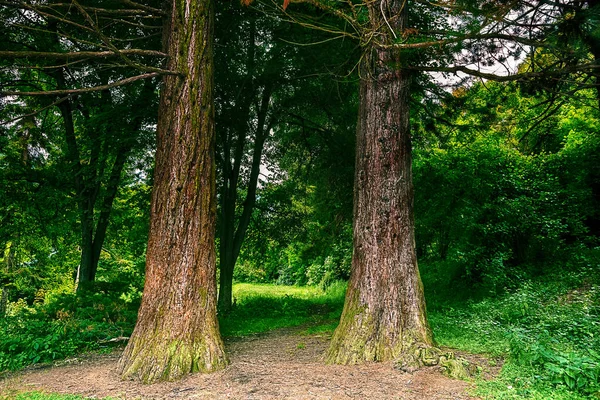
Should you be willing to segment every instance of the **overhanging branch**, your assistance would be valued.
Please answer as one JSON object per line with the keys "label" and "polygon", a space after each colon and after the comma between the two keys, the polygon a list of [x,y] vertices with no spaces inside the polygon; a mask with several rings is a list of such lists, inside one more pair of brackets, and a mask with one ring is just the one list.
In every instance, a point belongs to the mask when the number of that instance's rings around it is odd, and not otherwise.
{"label": "overhanging branch", "polygon": [[472,76],[498,82],[506,82],[526,80],[541,77],[559,77],[569,73],[584,72],[592,70],[600,70],[600,65],[591,63],[564,68],[557,70],[544,70],[536,72],[526,72],[509,75],[498,75],[493,73],[489,73],[463,66],[440,67],[420,66],[405,66],[402,68],[409,70],[413,70],[425,72],[437,72],[457,74],[458,73],[463,73]]}
{"label": "overhanging branch", "polygon": [[[70,60],[76,60],[94,58],[104,59],[114,57],[119,57],[121,56],[113,51],[86,51],[62,53],[63,52],[49,52],[27,51],[0,51],[0,58],[9,59],[24,59],[22,58],[39,59]],[[167,54],[159,51],[138,49],[126,49],[120,50],[120,54],[131,55],[162,57],[168,57]]]}
{"label": "overhanging branch", "polygon": [[[30,92],[24,91],[0,91],[0,97],[13,96],[48,96],[50,95],[61,96],[78,94],[94,92],[106,90],[131,83],[139,80],[151,78],[163,75],[163,73],[153,72],[127,78],[105,85],[86,88],[57,90],[41,91]],[[174,71],[172,74],[176,74]]]}

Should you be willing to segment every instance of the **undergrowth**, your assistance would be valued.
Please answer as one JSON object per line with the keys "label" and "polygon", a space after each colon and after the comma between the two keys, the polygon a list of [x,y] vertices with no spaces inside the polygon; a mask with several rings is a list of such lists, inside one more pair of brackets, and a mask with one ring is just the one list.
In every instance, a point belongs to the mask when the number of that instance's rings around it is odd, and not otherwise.
{"label": "undergrowth", "polygon": [[[11,305],[10,315],[0,321],[0,372],[21,369],[31,364],[48,363],[90,351],[110,351],[114,346],[110,339],[129,336],[134,327],[139,305],[139,294],[130,295],[126,288],[113,286],[101,283],[78,295],[71,292],[47,293],[31,306],[22,301]],[[334,328],[340,315],[344,300],[345,282],[335,282],[325,290],[317,287],[302,287],[261,284],[234,284],[235,305],[229,315],[220,318],[222,336],[244,336],[280,328],[307,325],[307,330],[323,324]]]}
{"label": "undergrowth", "polygon": [[497,298],[489,298],[458,307],[448,307],[430,314],[430,319],[437,342],[441,345],[468,351],[504,357],[505,363],[498,378],[492,381],[479,380],[475,394],[484,398],[503,399],[529,398],[534,399],[569,399],[600,398],[600,283],[594,272],[598,266],[567,277],[558,274],[523,283],[520,288]]}
{"label": "undergrowth", "polygon": [[[595,273],[599,265],[591,264],[577,272],[559,273],[522,282],[519,288],[507,292],[503,295],[436,307],[428,315],[438,345],[485,355],[505,360],[499,376],[489,381],[478,379],[473,395],[487,399],[577,399],[600,398],[600,277]],[[120,336],[128,336],[133,327],[140,297],[102,289],[79,296],[69,293],[48,294],[43,301],[32,306],[13,304],[10,316],[0,322],[0,369],[15,370],[36,362],[48,362],[87,351],[111,349],[106,340]],[[311,334],[320,333],[331,334],[337,325],[344,302],[346,283],[336,282],[327,288],[238,283],[234,285],[235,304],[230,314],[219,317],[223,336],[245,336],[280,328],[302,326],[300,333]],[[49,397],[30,397],[44,399]]]}
{"label": "undergrowth", "polygon": [[94,287],[77,295],[71,292],[39,293],[37,301],[32,305],[28,305],[22,300],[11,305],[9,314],[0,321],[0,371],[17,370],[34,363],[47,363],[90,351],[111,350],[110,339],[129,335],[133,328],[139,305],[139,299],[133,301],[120,286],[103,283],[98,283]]}

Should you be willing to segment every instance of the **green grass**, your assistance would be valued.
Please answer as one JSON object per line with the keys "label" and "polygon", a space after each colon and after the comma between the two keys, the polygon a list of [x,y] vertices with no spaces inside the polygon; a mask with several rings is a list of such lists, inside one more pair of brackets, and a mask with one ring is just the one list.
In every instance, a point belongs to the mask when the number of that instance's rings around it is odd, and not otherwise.
{"label": "green grass", "polygon": [[324,290],[317,287],[303,287],[266,284],[256,284],[238,283],[233,286],[233,296],[235,300],[235,308],[225,317],[220,317],[220,328],[223,336],[243,336],[266,332],[275,329],[307,325],[307,332],[328,332],[333,330],[339,319],[343,305],[346,285],[341,282],[336,282]]}
{"label": "green grass", "polygon": [[[442,346],[503,359],[504,364],[498,377],[491,381],[477,379],[473,394],[486,399],[561,399],[568,400],[598,398],[600,366],[600,285],[591,282],[585,274],[578,279],[557,275],[521,283],[521,288],[505,295],[456,305],[437,308],[428,315],[437,343]],[[220,319],[223,336],[241,336],[259,333],[279,328],[305,325],[304,334],[332,333],[337,325],[343,305],[345,285],[336,284],[325,292],[315,287],[297,287],[257,284],[235,284],[236,307],[228,317]]]}
{"label": "green grass", "polygon": [[577,399],[600,398],[600,285],[584,279],[577,285],[565,285],[560,275],[529,282],[524,282],[520,289],[497,298],[490,298],[455,308],[447,308],[430,314],[430,320],[437,342],[441,345],[476,353],[481,353],[506,358],[499,377],[492,381],[478,381],[475,395],[491,399]]}

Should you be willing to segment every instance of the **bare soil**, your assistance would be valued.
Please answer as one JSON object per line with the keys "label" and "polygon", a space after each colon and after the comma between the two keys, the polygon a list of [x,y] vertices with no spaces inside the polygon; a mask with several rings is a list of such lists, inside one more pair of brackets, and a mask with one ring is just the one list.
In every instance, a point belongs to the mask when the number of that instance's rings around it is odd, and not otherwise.
{"label": "bare soil", "polygon": [[471,384],[467,382],[447,378],[435,367],[428,368],[409,374],[395,370],[390,363],[375,363],[353,366],[325,365],[322,360],[330,337],[322,335],[300,335],[298,329],[286,329],[260,335],[226,340],[226,347],[231,363],[225,370],[211,374],[193,374],[180,381],[147,385],[132,381],[122,381],[115,371],[120,351],[104,355],[94,355],[68,360],[61,365],[40,369],[31,369],[0,380],[0,392],[9,397],[20,391],[41,391],[54,393],[75,394],[93,398],[102,398],[108,396],[121,399],[291,399],[409,399],[413,400],[458,399],[474,399],[465,392]]}

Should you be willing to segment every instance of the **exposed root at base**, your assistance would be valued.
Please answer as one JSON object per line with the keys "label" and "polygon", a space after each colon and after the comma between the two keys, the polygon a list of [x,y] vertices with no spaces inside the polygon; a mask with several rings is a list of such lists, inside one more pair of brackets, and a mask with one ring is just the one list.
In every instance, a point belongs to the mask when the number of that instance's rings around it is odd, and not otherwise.
{"label": "exposed root at base", "polygon": [[430,346],[421,345],[412,346],[397,359],[394,362],[394,368],[401,370],[401,371],[411,373],[423,367],[439,366],[444,375],[456,379],[466,379],[475,375],[477,371],[477,366],[462,358],[457,358],[453,352],[446,352],[438,348]]}

